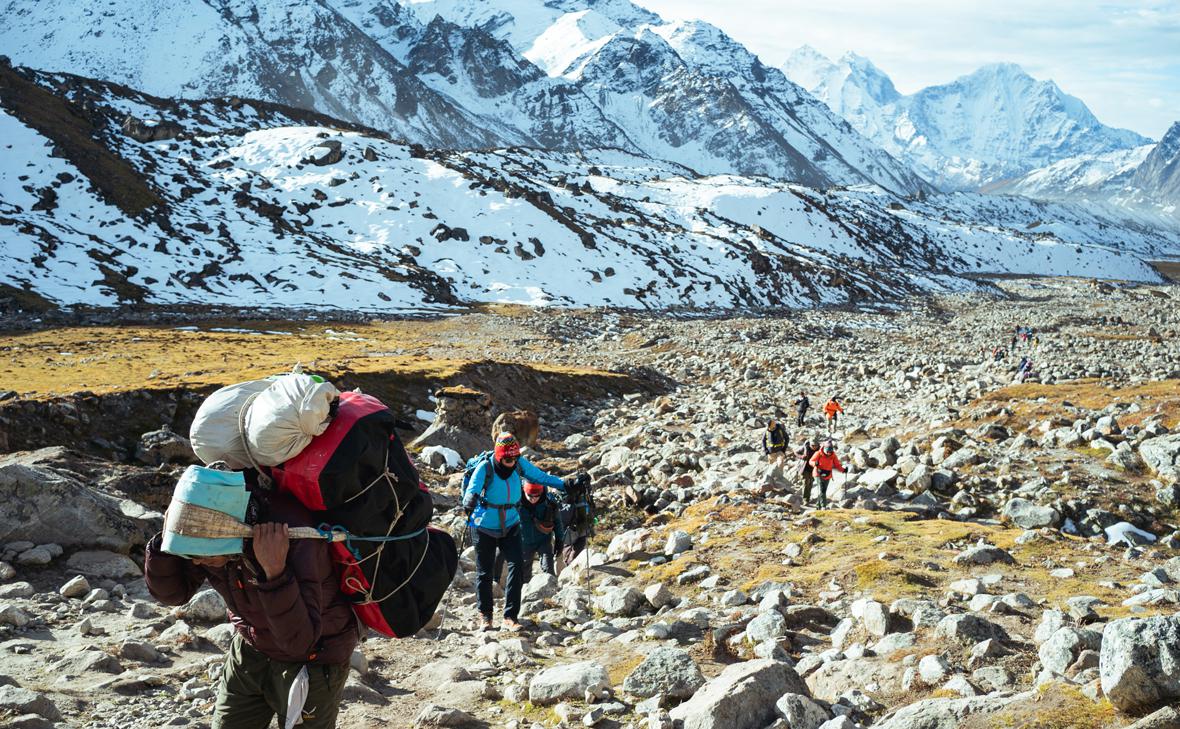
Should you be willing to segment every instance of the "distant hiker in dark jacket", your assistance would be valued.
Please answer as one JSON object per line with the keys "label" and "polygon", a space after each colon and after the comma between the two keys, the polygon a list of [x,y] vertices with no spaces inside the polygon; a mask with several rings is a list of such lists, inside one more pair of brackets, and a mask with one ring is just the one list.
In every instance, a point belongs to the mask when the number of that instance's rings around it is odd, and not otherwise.
{"label": "distant hiker in dark jacket", "polygon": [[763,450],[771,463],[778,463],[784,460],[788,445],[788,434],[784,426],[775,419],[771,417],[762,437],[762,444]]}
{"label": "distant hiker in dark jacket", "polygon": [[812,457],[819,452],[820,447],[816,439],[812,438],[803,443],[793,451],[799,461],[798,465],[800,477],[803,483],[803,500],[805,504],[810,502],[811,492],[815,477],[815,470],[811,462]]}
{"label": "distant hiker in dark jacket", "polygon": [[810,406],[810,402],[805,393],[801,392],[799,398],[793,402],[797,415],[797,427],[803,427],[807,411]]}
{"label": "distant hiker in dark jacket", "polygon": [[479,464],[472,473],[462,503],[470,515],[477,567],[477,591],[482,630],[490,630],[492,626],[493,598],[492,583],[499,552],[508,564],[503,629],[519,632],[523,627],[517,622],[523,578],[523,546],[518,505],[522,497],[522,477],[531,482],[565,491],[566,481],[541,470],[522,457],[520,444],[511,433],[502,433],[497,437],[491,458]]}
{"label": "distant hiker in dark jacket", "polygon": [[327,542],[311,539],[288,540],[288,526],[312,526],[316,522],[303,506],[283,495],[271,495],[260,512],[267,523],[257,524],[241,555],[186,558],[162,552],[160,534],[151,540],[146,549],[144,570],[148,591],[164,605],[185,604],[206,581],[224,598],[235,633],[219,682],[212,719],[212,729],[266,729],[277,712],[281,728],[295,721],[287,716],[290,689],[306,666],[307,697],[301,708],[301,728],[324,729],[334,728],[351,655],[358,641],[358,626],[349,600],[341,591]]}

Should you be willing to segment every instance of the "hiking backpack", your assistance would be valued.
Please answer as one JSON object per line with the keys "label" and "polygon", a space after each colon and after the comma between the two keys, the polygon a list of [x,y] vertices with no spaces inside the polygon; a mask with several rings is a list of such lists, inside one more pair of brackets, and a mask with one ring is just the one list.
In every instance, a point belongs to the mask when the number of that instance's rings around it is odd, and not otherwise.
{"label": "hiking backpack", "polygon": [[413,635],[431,618],[458,568],[458,553],[452,536],[429,526],[434,503],[395,431],[396,418],[378,399],[360,393],[346,392],[340,395],[338,410],[329,426],[295,457],[269,471],[278,489],[289,493],[323,519],[323,529],[342,528],[352,536],[348,541],[329,544],[337,568],[342,592],[350,598],[359,621],[385,636],[406,637]]}

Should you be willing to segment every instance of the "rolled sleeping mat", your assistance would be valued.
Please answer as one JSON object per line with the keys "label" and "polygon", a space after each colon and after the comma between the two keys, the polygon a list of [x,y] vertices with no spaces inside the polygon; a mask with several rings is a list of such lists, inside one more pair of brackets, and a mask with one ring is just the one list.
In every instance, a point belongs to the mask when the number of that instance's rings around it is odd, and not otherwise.
{"label": "rolled sleeping mat", "polygon": [[[253,528],[243,522],[250,497],[242,473],[216,470],[191,465],[183,474],[176,487],[165,518],[162,541],[163,552],[186,557],[198,557],[242,554],[244,539],[252,536]],[[313,527],[289,527],[289,538],[313,538],[342,541],[348,536],[341,532],[326,534]]]}
{"label": "rolled sleeping mat", "polygon": [[243,536],[228,536],[214,532],[202,532],[199,524],[187,521],[200,512],[183,509],[184,504],[199,507],[202,512],[214,512],[238,523],[243,522],[251,494],[246,490],[244,476],[239,472],[215,470],[193,465],[186,469],[176,485],[165,521],[162,539],[163,552],[186,557],[233,555],[243,553]]}

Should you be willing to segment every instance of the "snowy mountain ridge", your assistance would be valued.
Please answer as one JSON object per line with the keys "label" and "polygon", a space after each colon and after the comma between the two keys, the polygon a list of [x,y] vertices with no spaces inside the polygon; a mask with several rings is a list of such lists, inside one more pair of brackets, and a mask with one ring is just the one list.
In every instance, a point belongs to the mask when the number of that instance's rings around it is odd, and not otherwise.
{"label": "snowy mountain ridge", "polygon": [[650,308],[780,306],[889,301],[912,293],[976,288],[977,273],[1028,273],[1159,280],[1148,260],[1180,253],[1180,226],[1146,214],[961,193],[917,201],[871,191],[837,190],[823,192],[762,177],[702,176],[688,168],[613,149],[576,153],[531,150],[433,151],[393,140],[389,135],[300,110],[239,99],[169,101],[109,83],[0,66],[0,132],[9,145],[0,168],[0,284],[59,304],[190,303],[373,310],[447,308],[481,301]]}
{"label": "snowy mountain ridge", "polygon": [[499,0],[476,3],[447,0],[401,3],[390,0],[80,0],[70,6],[27,0],[0,0],[0,44],[17,65],[110,80],[160,96],[190,98],[236,95],[310,109],[386,131],[409,142],[437,148],[470,149],[521,146],[570,151],[589,148],[617,148],[688,166],[703,173],[763,175],[815,186],[876,186],[905,195],[931,189],[916,174],[853,130],[827,108],[716,29],[703,23],[668,23],[626,0]]}
{"label": "snowy mountain ridge", "polygon": [[1069,158],[1125,152],[1152,142],[1132,131],[1102,126],[1082,101],[1065,93],[1052,81],[1037,81],[1013,63],[990,64],[946,84],[932,86],[907,96],[899,94],[886,74],[864,58],[849,53],[834,63],[808,46],[795,51],[784,66],[785,73],[809,90],[861,132],[938,186],[952,190],[984,189]]}

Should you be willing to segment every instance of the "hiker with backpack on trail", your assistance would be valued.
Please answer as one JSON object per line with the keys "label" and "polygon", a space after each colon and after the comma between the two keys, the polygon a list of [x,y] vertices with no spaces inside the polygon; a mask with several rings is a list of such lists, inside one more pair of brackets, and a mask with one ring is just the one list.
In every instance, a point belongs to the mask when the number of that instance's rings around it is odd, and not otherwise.
{"label": "hiker with backpack on trail", "polygon": [[540,484],[527,481],[523,485],[524,497],[518,507],[521,527],[523,554],[523,570],[522,583],[526,583],[532,578],[533,558],[539,558],[541,571],[556,576],[555,548],[560,549],[559,545],[563,545],[565,532],[560,516],[560,504],[554,501],[545,487]]}
{"label": "hiker with backpack on trail", "polygon": [[521,446],[513,434],[505,432],[497,435],[494,450],[469,460],[464,477],[462,504],[468,516],[468,522],[476,552],[478,605],[481,616],[480,630],[492,630],[493,601],[492,586],[497,554],[502,554],[508,567],[502,628],[515,633],[523,628],[518,621],[524,566],[521,519],[518,509],[523,494],[522,480],[564,492],[576,482],[580,482],[584,476],[561,478],[542,471],[521,455]]}
{"label": "hiker with backpack on trail", "polygon": [[793,404],[796,410],[797,418],[796,417],[797,427],[802,428],[804,425],[806,414],[810,406],[810,402],[805,392],[800,392],[800,396],[795,400]]}
{"label": "hiker with backpack on trail", "polygon": [[567,489],[565,503],[561,504],[559,517],[564,529],[564,535],[558,550],[562,556],[562,565],[569,566],[586,547],[596,524],[595,507],[590,487],[590,478],[584,474]]}
{"label": "hiker with backpack on trail", "polygon": [[785,427],[772,416],[762,436],[762,448],[770,463],[779,463],[784,462],[788,446],[788,434]]}
{"label": "hiker with backpack on trail", "polygon": [[[803,486],[803,498],[804,504],[810,503],[811,497],[811,492],[815,479],[815,469],[811,462],[812,457],[821,450],[815,437],[806,440],[794,450],[794,454],[798,460],[798,470]],[[826,503],[821,489],[819,498],[821,506]]]}
{"label": "hiker with backpack on trail", "polygon": [[[341,590],[327,541],[311,539],[289,539],[289,526],[316,526],[311,512],[286,494],[268,494],[259,512],[263,521],[253,527],[253,539],[240,540],[241,552],[185,557],[163,551],[161,534],[157,534],[146,546],[144,568],[145,581],[152,596],[164,605],[179,606],[188,602],[206,582],[224,598],[234,635],[218,684],[212,719],[212,729],[266,729],[277,712],[280,727],[291,727],[297,718],[306,729],[329,729],[334,726],[359,632],[351,601]],[[302,704],[292,703],[296,684],[303,685]]]}
{"label": "hiker with backpack on trail", "polygon": [[844,413],[844,409],[836,396],[832,396],[830,400],[824,405],[824,412],[827,419],[827,425],[829,436],[833,433],[837,427],[839,415]]}
{"label": "hiker with backpack on trail", "polygon": [[819,451],[812,455],[808,462],[813,469],[819,481],[818,502],[819,508],[826,508],[828,487],[835,470],[846,474],[846,470],[836,454],[833,442],[829,438],[823,445]]}

